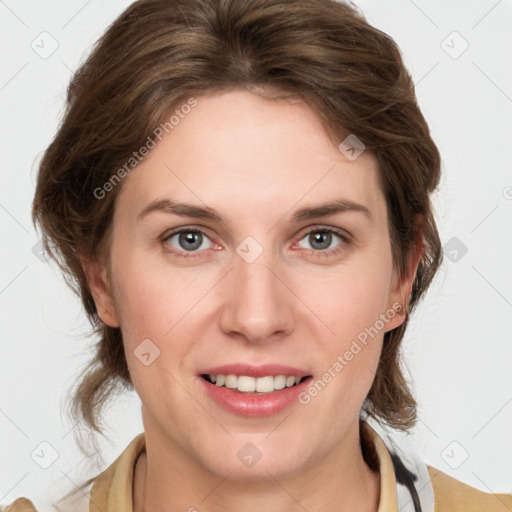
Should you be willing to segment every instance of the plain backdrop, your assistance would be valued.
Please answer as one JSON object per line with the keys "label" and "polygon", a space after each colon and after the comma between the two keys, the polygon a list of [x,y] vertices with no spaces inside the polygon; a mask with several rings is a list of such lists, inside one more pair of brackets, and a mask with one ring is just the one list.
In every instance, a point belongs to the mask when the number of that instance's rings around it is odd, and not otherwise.
{"label": "plain backdrop", "polygon": [[[369,22],[391,35],[400,47],[415,82],[418,100],[443,157],[443,178],[434,204],[446,259],[434,283],[412,321],[404,342],[405,360],[419,406],[419,422],[408,437],[402,436],[428,463],[462,481],[487,492],[512,492],[512,159],[510,151],[512,140],[512,30],[512,2],[508,0],[453,1],[399,0],[377,2],[357,1]],[[129,1],[48,0],[44,2],[7,0],[0,2],[0,48],[1,164],[0,213],[1,231],[0,304],[1,326],[0,477],[0,503],[5,505],[21,495],[32,498],[39,510],[49,510],[47,501],[90,476],[87,461],[74,444],[73,426],[62,412],[66,392],[89,357],[88,326],[78,300],[69,290],[54,265],[41,260],[36,249],[39,238],[31,223],[30,210],[38,164],[42,152],[51,141],[63,112],[66,88],[72,73],[107,26],[129,5]],[[110,464],[142,429],[139,399],[135,393],[126,393],[109,408],[105,423],[111,442],[102,441],[103,468]]]}

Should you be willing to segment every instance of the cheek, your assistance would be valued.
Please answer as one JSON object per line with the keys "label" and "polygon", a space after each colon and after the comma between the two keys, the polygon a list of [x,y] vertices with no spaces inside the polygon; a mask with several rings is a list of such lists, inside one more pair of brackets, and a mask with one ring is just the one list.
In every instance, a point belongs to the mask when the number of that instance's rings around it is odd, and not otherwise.
{"label": "cheek", "polygon": [[154,282],[150,279],[145,279],[143,275],[132,272],[125,274],[120,271],[117,278],[116,295],[116,301],[119,311],[119,318],[123,331],[127,333],[130,343],[136,343],[146,338],[159,339],[171,326],[172,318],[169,317],[169,303],[175,302],[169,292],[162,283]]}
{"label": "cheek", "polygon": [[135,343],[137,339],[152,338],[158,340],[163,339],[199,300],[203,294],[204,281],[191,275],[187,276],[187,269],[175,268],[166,264],[164,258],[145,254],[137,250],[129,251],[120,246],[118,250],[112,253],[113,280],[115,285],[116,304],[120,321],[123,328]]}
{"label": "cheek", "polygon": [[304,295],[307,291],[308,303],[329,328],[331,340],[346,341],[355,338],[362,332],[377,325],[377,330],[383,327],[379,321],[380,315],[386,314],[389,299],[391,274],[391,263],[387,264],[385,258],[380,261],[368,262],[368,264],[349,266],[332,273],[318,285],[302,292]]}
{"label": "cheek", "polygon": [[[133,384],[144,404],[154,404],[150,407],[159,407],[166,399],[180,403],[181,410],[186,411],[189,406],[177,387],[172,376],[178,374],[181,361],[187,360],[187,353],[191,348],[187,341],[193,334],[188,323],[193,316],[193,306],[204,293],[200,293],[198,281],[184,277],[182,269],[174,269],[134,250],[130,252],[121,246],[112,252],[112,276],[117,309],[122,331],[124,347],[128,366]],[[144,359],[146,353],[150,355]]]}
{"label": "cheek", "polygon": [[[199,267],[193,268],[181,268],[170,265],[162,257],[152,258],[135,250],[131,253],[121,248],[118,252],[112,252],[112,277],[115,285],[116,307],[121,326],[126,359],[135,389],[149,403],[158,398],[167,395],[174,385],[174,381],[164,369],[168,370],[171,374],[190,374],[191,353],[195,350],[195,344],[189,341],[204,338],[204,305],[207,301],[205,297],[219,280],[218,276],[210,270],[198,271]],[[155,360],[145,367],[140,356],[148,351]]]}
{"label": "cheek", "polygon": [[325,396],[325,406],[338,410],[336,405],[341,400],[345,406],[341,410],[357,410],[366,396],[371,385],[378,366],[384,334],[396,316],[396,311],[387,309],[392,271],[391,257],[360,259],[357,264],[341,268],[320,282],[320,286],[309,287],[307,303],[328,328],[322,329],[323,336],[318,335],[319,355],[324,372],[319,378],[322,382],[316,388],[323,389],[323,383],[330,389]]}

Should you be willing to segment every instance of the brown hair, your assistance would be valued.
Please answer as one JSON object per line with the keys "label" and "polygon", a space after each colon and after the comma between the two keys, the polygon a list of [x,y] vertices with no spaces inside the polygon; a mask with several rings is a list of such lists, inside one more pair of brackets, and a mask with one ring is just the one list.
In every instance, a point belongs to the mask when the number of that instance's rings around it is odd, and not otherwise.
{"label": "brown hair", "polygon": [[[41,226],[45,251],[55,260],[82,301],[97,338],[94,357],[80,376],[70,410],[76,420],[83,419],[90,430],[102,433],[99,423],[102,408],[120,387],[132,388],[120,330],[101,323],[78,254],[108,257],[112,216],[122,182],[99,199],[94,191],[102,188],[147,140],[169,112],[193,96],[241,87],[269,99],[296,97],[306,102],[320,117],[336,145],[349,134],[355,134],[376,157],[379,167],[379,178],[387,204],[394,266],[402,277],[408,270],[407,255],[421,237],[424,248],[414,282],[407,313],[412,311],[431,282],[442,260],[441,244],[433,216],[430,194],[437,187],[440,176],[440,156],[416,100],[413,83],[394,41],[388,35],[369,25],[356,8],[331,0],[139,0],[126,9],[99,40],[88,58],[75,74],[68,88],[67,108],[59,130],[41,160],[33,209],[33,221]],[[416,422],[416,404],[401,370],[400,345],[407,326],[407,318],[401,326],[385,334],[380,364],[362,411],[398,429],[406,430]]]}

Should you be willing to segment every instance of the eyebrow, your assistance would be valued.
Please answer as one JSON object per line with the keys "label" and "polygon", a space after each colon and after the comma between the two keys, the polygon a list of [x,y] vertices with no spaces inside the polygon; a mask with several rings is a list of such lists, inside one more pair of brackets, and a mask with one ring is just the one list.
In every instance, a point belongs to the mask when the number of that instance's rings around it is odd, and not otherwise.
{"label": "eyebrow", "polygon": [[[219,223],[224,223],[222,217],[213,209],[209,207],[203,207],[185,203],[180,203],[167,199],[161,199],[150,202],[138,215],[136,220],[141,220],[150,213],[158,211],[165,213],[208,220]],[[292,217],[292,222],[298,222],[341,213],[350,212],[359,212],[363,214],[371,221],[372,217],[370,210],[364,205],[345,199],[337,199],[326,203],[304,207],[295,211]]]}

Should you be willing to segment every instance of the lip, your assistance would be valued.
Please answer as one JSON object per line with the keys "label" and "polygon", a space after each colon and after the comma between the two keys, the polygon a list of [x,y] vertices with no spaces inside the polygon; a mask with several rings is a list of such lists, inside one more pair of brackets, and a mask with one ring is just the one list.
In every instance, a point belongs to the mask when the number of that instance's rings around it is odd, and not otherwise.
{"label": "lip", "polygon": [[[235,414],[253,418],[273,416],[294,404],[298,404],[298,395],[308,387],[312,378],[306,371],[293,367],[275,364],[269,364],[255,367],[247,364],[233,364],[209,368],[201,371],[198,376],[206,393],[207,397],[226,410]],[[307,377],[300,383],[291,387],[260,395],[244,393],[222,386],[216,386],[200,376],[204,374],[245,375],[253,377],[257,377],[282,375],[300,377]]]}
{"label": "lip", "polygon": [[277,364],[266,364],[257,366],[241,363],[237,363],[235,364],[229,364],[205,369],[198,372],[198,375],[207,374],[212,374],[216,375],[220,374],[227,375],[231,374],[239,376],[241,375],[255,377],[274,376],[281,375],[299,377],[305,377],[311,374],[310,372],[294,367]]}

